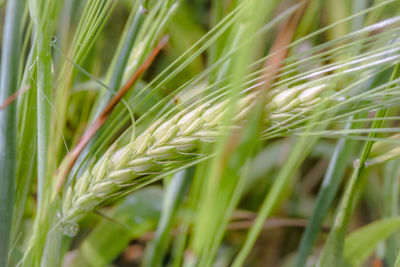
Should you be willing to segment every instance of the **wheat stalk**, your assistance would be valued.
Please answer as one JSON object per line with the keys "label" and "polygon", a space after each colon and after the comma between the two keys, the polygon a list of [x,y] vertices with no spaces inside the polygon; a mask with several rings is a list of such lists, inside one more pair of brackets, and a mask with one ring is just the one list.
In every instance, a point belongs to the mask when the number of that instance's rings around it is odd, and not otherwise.
{"label": "wheat stalk", "polygon": [[[76,222],[88,212],[96,207],[109,198],[122,194],[124,189],[133,187],[152,175],[161,173],[168,166],[177,166],[181,163],[196,158],[196,150],[201,142],[212,142],[216,139],[221,123],[222,114],[228,103],[226,100],[217,103],[207,102],[190,111],[186,109],[168,119],[162,118],[155,122],[134,141],[115,151],[112,147],[100,158],[93,168],[86,170],[74,185],[68,186],[62,202],[62,221],[66,223]],[[310,109],[315,102],[319,99],[318,95],[326,86],[320,85],[309,87],[303,85],[281,91],[275,90],[271,101],[265,108],[269,118],[275,119],[290,115],[287,111],[294,108],[305,108]],[[246,117],[251,108],[258,93],[250,93],[239,100],[237,107],[238,112],[233,121],[237,127]]]}

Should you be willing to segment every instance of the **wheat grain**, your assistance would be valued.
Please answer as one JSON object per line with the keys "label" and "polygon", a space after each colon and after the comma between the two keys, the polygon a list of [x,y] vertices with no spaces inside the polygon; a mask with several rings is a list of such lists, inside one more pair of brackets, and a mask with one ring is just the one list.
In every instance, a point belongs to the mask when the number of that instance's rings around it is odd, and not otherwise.
{"label": "wheat grain", "polygon": [[[217,136],[223,112],[227,104],[227,100],[214,105],[208,102],[199,106],[191,111],[184,110],[169,119],[161,118],[153,124],[134,141],[116,151],[112,147],[103,155],[93,167],[85,172],[74,185],[68,187],[62,201],[62,222],[75,222],[85,214],[112,196],[119,195],[124,189],[134,186],[151,175],[159,174],[167,168],[173,168],[197,157],[196,150],[201,142],[213,142]],[[306,106],[311,107],[309,104],[313,102],[325,87],[324,85],[309,87],[299,86],[275,93],[270,104],[265,107],[269,114],[278,114],[285,115],[284,111],[294,107]],[[234,119],[234,123],[238,124],[245,119],[258,93],[251,93],[239,100],[237,107],[239,111]]]}

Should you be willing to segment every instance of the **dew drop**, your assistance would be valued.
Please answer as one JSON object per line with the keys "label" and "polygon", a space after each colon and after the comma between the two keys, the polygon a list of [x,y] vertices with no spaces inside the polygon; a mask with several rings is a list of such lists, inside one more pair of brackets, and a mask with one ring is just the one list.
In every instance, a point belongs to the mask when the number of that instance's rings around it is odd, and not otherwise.
{"label": "dew drop", "polygon": [[77,223],[75,222],[67,222],[62,226],[62,230],[64,234],[68,236],[73,237],[78,233],[79,229],[79,227]]}
{"label": "dew drop", "polygon": [[360,167],[360,162],[361,164],[360,159],[356,159],[355,161],[354,159],[353,166],[355,169],[359,169]]}

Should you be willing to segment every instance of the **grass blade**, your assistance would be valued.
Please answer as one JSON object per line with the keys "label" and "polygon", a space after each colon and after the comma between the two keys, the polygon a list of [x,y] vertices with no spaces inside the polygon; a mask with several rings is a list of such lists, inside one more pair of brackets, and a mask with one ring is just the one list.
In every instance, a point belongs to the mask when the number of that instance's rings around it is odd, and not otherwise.
{"label": "grass blade", "polygon": [[[16,180],[16,192],[15,207],[13,221],[13,228],[12,237],[13,243],[20,232],[20,227],[25,209],[26,202],[29,196],[30,191],[36,172],[36,135],[36,113],[31,111],[36,108],[37,99],[36,101],[36,85],[34,81],[28,78],[31,75],[36,75],[36,68],[35,66],[30,70],[26,68],[21,84],[26,84],[29,86],[29,90],[21,98],[18,112],[19,128],[18,127],[19,135],[17,141],[18,152],[17,157],[18,167],[17,165]],[[28,62],[32,64],[35,51],[33,46],[28,58]]]}
{"label": "grass blade", "polygon": [[[370,140],[365,143],[365,144],[359,160],[358,159],[354,170],[341,201],[337,215],[336,215],[334,227],[328,237],[327,243],[320,258],[320,266],[337,266],[341,264],[345,234],[346,234],[347,227],[353,207],[353,203],[356,197],[356,195],[360,193],[360,185],[365,173],[365,163],[369,156],[374,141]],[[378,110],[375,117],[379,120],[374,120],[371,129],[380,129],[384,121],[379,118],[384,118],[387,114],[387,108]],[[399,65],[396,65],[391,77],[390,80],[393,80],[399,76]],[[377,133],[372,131],[369,135],[370,138],[376,137]]]}
{"label": "grass blade", "polygon": [[[400,173],[399,172],[400,161],[398,159],[392,161],[385,164],[384,174],[383,197],[383,216],[386,218],[392,218],[398,216],[398,210],[399,188],[399,182],[398,178]],[[396,254],[400,244],[399,241],[400,241],[397,235],[391,235],[383,247],[383,254],[384,258],[389,266],[394,266],[396,258]]]}
{"label": "grass blade", "polygon": [[160,216],[160,204],[162,201],[162,190],[157,187],[149,187],[131,194],[110,213],[109,215],[112,220],[105,218],[98,224],[80,246],[76,257],[72,260],[71,267],[90,266],[106,266],[122,252],[132,239],[140,237],[144,234],[154,229]]}
{"label": "grass blade", "polygon": [[[299,267],[305,265],[308,256],[322,227],[323,221],[329,210],[340,185],[346,166],[351,158],[352,156],[352,152],[355,147],[355,143],[353,140],[345,139],[340,139],[336,146],[324,178],[321,188],[318,193],[315,207],[312,216],[302,237],[296,261],[295,266]],[[347,129],[356,127],[356,123],[348,123],[346,126]],[[352,120],[352,116],[349,120]]]}
{"label": "grass blade", "polygon": [[191,181],[191,177],[193,174],[190,168],[185,171],[180,171],[174,175],[168,185],[166,192],[164,196],[162,214],[156,231],[154,240],[147,245],[144,261],[144,266],[154,267],[161,266],[163,261],[168,243],[170,239],[170,232],[177,215],[178,210]]}
{"label": "grass blade", "polygon": [[395,217],[393,218],[381,219],[365,226],[351,233],[347,236],[345,241],[343,253],[344,263],[354,267],[359,266],[363,263],[374,250],[380,242],[387,238],[396,231],[400,230],[400,218]]}
{"label": "grass blade", "polygon": [[[17,132],[16,103],[12,102],[4,109],[0,111],[0,206],[0,266],[7,266],[8,262],[9,245],[14,202],[16,169],[16,138]],[[18,90],[19,65],[20,59],[21,35],[21,18],[23,11],[24,0],[16,0],[7,2],[1,60],[0,93],[0,103],[4,102]]]}
{"label": "grass blade", "polygon": [[[51,105],[53,100],[52,96],[53,82],[51,48],[51,42],[52,24],[49,22],[56,17],[60,6],[58,2],[43,0],[29,0],[29,10],[35,26],[35,51],[36,77],[34,77],[37,86],[36,95],[37,143],[37,211],[33,226],[33,233],[30,239],[29,246],[24,256],[24,266],[40,266],[42,263],[42,258],[45,247],[48,232],[51,223],[54,218],[49,210],[54,211],[54,206],[50,201],[50,196],[52,185],[51,177],[48,172],[49,162],[54,159],[48,154],[49,148],[50,124],[50,119],[52,112]],[[50,215],[48,219],[46,215]]]}
{"label": "grass blade", "polygon": [[266,219],[270,216],[272,211],[279,202],[280,199],[286,188],[293,178],[295,172],[299,167],[301,163],[305,158],[312,145],[318,139],[311,137],[312,138],[302,137],[297,141],[291,153],[289,158],[277,177],[272,187],[263,202],[258,212],[256,220],[255,220],[239,253],[233,262],[233,266],[236,267],[243,266],[246,258],[254,244],[261,230]]}

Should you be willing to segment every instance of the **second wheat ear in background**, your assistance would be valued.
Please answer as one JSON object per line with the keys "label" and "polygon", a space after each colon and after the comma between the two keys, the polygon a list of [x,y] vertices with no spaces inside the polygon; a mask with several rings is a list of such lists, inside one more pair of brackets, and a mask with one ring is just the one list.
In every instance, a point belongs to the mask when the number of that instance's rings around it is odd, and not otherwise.
{"label": "second wheat ear in background", "polygon": [[158,54],[166,44],[168,40],[169,36],[164,36],[161,40],[156,47],[148,57],[129,80],[118,92],[111,100],[100,115],[96,119],[90,126],[81,138],[77,145],[66,155],[64,161],[61,163],[59,168],[56,172],[57,187],[55,193],[58,193],[64,182],[69,172],[72,168],[78,157],[81,153],[90,140],[106,121],[116,106],[121,100],[128,91],[137,81],[144,72],[151,64],[154,60]]}

